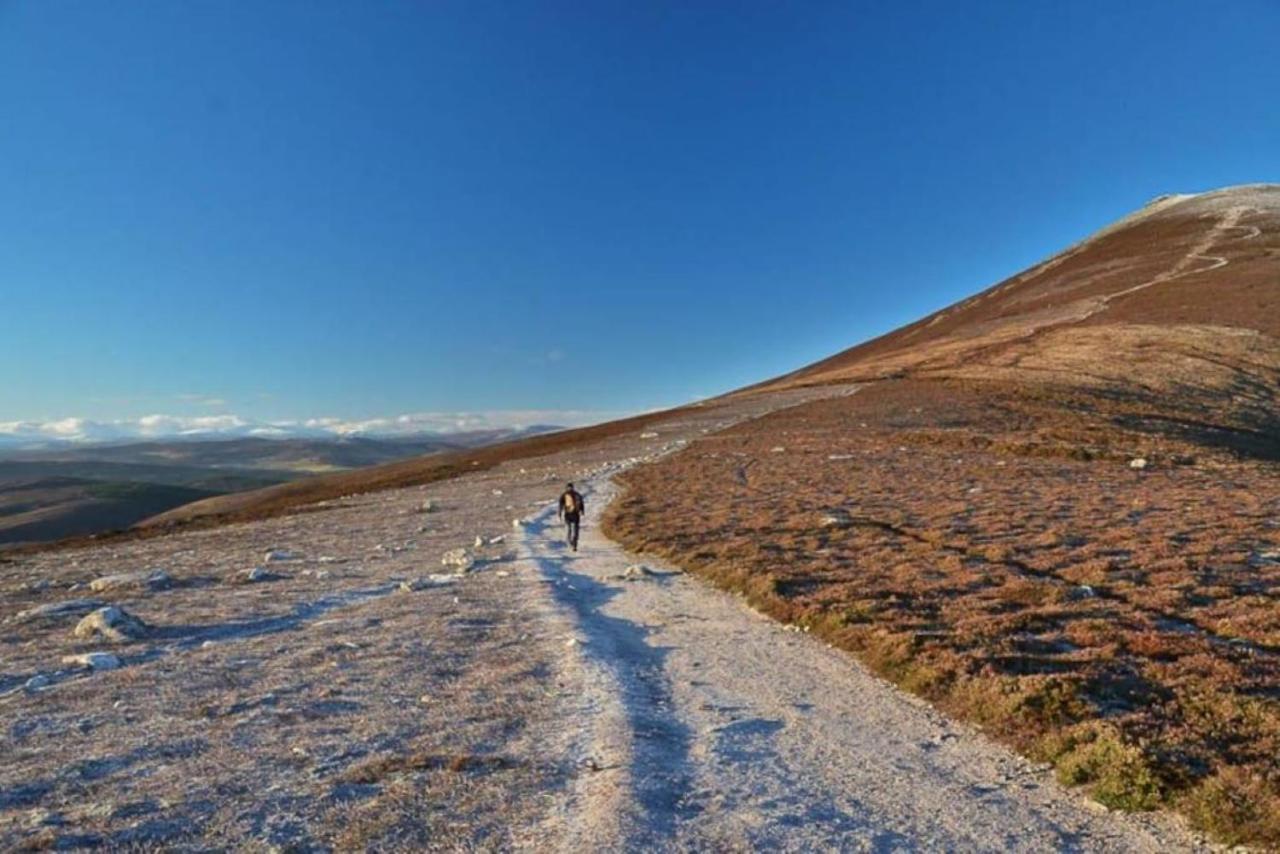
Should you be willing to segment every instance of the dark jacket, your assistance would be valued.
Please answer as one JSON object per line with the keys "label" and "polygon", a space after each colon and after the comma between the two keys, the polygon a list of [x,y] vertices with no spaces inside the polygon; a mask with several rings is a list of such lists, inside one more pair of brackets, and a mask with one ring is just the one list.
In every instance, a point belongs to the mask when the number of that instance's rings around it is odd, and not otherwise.
{"label": "dark jacket", "polygon": [[[559,502],[558,513],[560,517],[574,520],[578,519],[585,510],[585,502],[581,494],[574,490],[566,490],[561,496]],[[574,498],[577,510],[571,512],[567,511],[570,495]]]}

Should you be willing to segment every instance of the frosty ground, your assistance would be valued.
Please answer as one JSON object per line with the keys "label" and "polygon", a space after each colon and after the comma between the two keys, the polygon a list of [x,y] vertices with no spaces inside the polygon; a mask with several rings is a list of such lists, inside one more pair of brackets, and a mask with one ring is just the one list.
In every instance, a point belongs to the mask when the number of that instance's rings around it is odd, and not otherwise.
{"label": "frosty ground", "polygon": [[[1049,775],[866,673],[851,657],[757,615],[738,600],[606,541],[595,523],[614,490],[608,478],[773,409],[854,389],[834,387],[726,400],[690,411],[657,428],[550,457],[511,463],[433,486],[343,498],[288,517],[73,551],[26,555],[3,565],[0,684],[5,761],[0,769],[0,847],[107,844],[200,848],[232,846],[579,849],[583,847],[899,850],[942,847],[983,849],[1180,850],[1198,845],[1173,817],[1111,814],[1056,786]],[[84,597],[119,606],[147,623],[146,636],[118,644],[72,637],[80,615],[29,616],[39,606]],[[581,553],[565,552],[548,509],[568,478],[584,485],[590,510]],[[89,590],[94,578],[163,568],[172,583]],[[121,667],[95,670],[63,659],[94,650],[116,655]],[[441,565],[441,555],[464,546],[477,561],[468,573]],[[259,564],[267,572],[255,582],[244,574]]]}

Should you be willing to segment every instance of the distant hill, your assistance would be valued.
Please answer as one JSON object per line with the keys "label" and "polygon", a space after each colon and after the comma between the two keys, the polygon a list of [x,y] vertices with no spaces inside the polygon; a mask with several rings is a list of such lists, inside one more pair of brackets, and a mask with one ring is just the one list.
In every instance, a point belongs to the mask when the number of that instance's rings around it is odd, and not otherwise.
{"label": "distant hill", "polygon": [[506,439],[549,431],[555,427],[536,427],[519,430],[493,430],[402,438],[272,439],[182,440],[58,447],[35,451],[0,452],[0,546],[95,534],[128,527],[146,518],[198,500],[264,488],[320,473],[341,472],[416,457],[477,447]]}

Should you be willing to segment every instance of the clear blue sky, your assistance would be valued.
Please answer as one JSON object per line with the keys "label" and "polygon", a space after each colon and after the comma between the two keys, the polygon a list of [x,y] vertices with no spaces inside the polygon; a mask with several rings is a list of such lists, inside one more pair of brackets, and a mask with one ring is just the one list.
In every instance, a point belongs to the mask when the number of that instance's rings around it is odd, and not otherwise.
{"label": "clear blue sky", "polygon": [[636,409],[685,401],[778,374],[909,321],[1017,271],[1161,193],[1280,179],[1280,3],[1258,2],[708,2],[120,2],[0,2],[0,418],[127,418],[150,412],[234,412],[257,418],[519,408]]}

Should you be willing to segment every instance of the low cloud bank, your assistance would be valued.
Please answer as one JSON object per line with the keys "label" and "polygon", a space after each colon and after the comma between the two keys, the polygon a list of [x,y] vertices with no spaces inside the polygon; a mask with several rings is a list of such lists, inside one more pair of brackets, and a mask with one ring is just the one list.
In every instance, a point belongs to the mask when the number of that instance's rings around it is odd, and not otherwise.
{"label": "low cloud bank", "polygon": [[262,421],[230,414],[202,416],[149,415],[138,418],[106,421],[72,417],[54,420],[0,422],[0,446],[35,445],[62,442],[87,443],[189,438],[200,439],[259,437],[270,438],[329,438],[352,437],[391,438],[490,430],[510,430],[542,425],[571,427],[597,423],[625,416],[631,413],[578,410],[496,410],[484,412],[429,412],[363,419],[320,417],[297,420]]}

